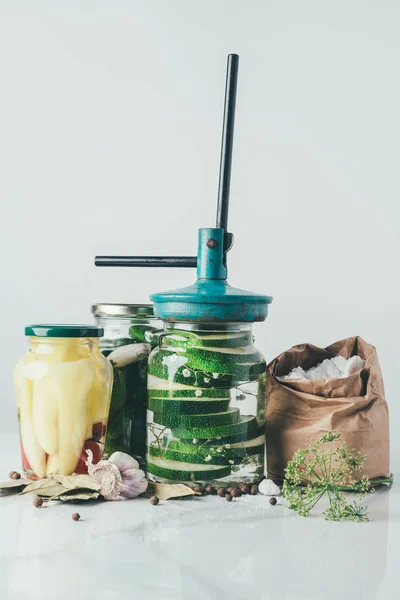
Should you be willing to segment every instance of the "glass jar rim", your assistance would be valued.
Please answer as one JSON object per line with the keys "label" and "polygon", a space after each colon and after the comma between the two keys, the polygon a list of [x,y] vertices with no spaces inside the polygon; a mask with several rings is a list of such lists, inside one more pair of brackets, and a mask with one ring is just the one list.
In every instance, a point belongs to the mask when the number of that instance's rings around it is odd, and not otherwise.
{"label": "glass jar rim", "polygon": [[33,324],[25,327],[25,336],[43,338],[99,338],[103,336],[104,332],[103,328],[92,325],[66,324]]}
{"label": "glass jar rim", "polygon": [[154,314],[153,304],[125,304],[103,303],[91,305],[91,312],[96,317],[128,317],[157,318]]}

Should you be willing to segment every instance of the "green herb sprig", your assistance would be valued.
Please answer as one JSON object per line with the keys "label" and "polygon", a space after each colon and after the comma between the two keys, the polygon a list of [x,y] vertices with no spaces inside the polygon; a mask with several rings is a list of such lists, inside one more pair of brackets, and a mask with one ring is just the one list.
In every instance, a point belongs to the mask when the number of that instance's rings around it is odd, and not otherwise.
{"label": "green herb sprig", "polygon": [[345,442],[335,448],[333,442],[340,440],[342,435],[338,432],[330,431],[322,436],[318,441],[310,443],[305,449],[299,449],[295,454],[285,470],[286,475],[283,488],[283,493],[288,503],[289,508],[297,511],[299,515],[306,517],[310,515],[312,509],[322,498],[326,494],[329,500],[329,506],[323,513],[325,519],[334,521],[351,520],[357,522],[364,522],[369,520],[367,507],[360,505],[357,501],[349,502],[341,490],[344,486],[351,489],[361,500],[369,492],[374,491],[368,476],[358,480],[353,479],[353,473],[362,471],[366,457],[354,449],[350,450]]}

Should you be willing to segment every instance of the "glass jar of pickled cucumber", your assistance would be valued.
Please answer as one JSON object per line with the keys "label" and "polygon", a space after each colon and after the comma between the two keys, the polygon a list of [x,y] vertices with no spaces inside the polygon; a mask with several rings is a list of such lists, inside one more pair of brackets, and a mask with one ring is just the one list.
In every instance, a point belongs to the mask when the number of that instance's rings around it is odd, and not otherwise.
{"label": "glass jar of pickled cucumber", "polygon": [[146,467],[149,478],[159,482],[176,482],[209,483],[225,485],[243,481],[254,481],[264,473],[264,428],[266,365],[263,355],[254,347],[251,324],[240,323],[207,325],[180,322],[166,325],[166,331],[160,336],[159,345],[150,355],[149,362],[147,429],[148,433]]}
{"label": "glass jar of pickled cucumber", "polygon": [[22,461],[24,474],[30,478],[40,478],[53,474],[69,475],[73,473],[86,473],[87,449],[93,452],[93,462],[97,463],[102,457],[107,425],[113,377],[112,367],[99,350],[99,339],[103,333],[102,329],[94,326],[74,325],[32,325],[25,328],[25,335],[29,337],[30,349],[17,364],[14,371],[14,380],[20,429]]}
{"label": "glass jar of pickled cucumber", "polygon": [[111,361],[114,371],[114,384],[112,396],[105,449],[106,458],[116,451],[125,452],[136,458],[140,464],[144,465],[146,442],[147,363],[148,356],[151,349],[157,342],[162,324],[154,315],[152,305],[139,304],[97,304],[92,306],[92,312],[95,316],[96,324],[104,329],[104,336],[100,343],[101,352]]}

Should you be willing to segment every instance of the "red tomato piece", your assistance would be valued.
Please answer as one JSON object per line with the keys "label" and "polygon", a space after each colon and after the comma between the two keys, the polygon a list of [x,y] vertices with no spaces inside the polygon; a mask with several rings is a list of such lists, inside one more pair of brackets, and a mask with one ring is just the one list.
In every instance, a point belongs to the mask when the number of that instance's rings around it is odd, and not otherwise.
{"label": "red tomato piece", "polygon": [[106,430],[106,426],[103,422],[99,422],[93,425],[92,433],[93,437],[97,439],[101,439],[105,434]]}

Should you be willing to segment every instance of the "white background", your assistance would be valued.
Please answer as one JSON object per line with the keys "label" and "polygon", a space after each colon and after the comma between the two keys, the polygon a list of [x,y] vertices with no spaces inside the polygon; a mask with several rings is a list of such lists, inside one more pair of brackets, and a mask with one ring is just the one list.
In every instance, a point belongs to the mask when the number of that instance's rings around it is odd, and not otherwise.
{"label": "white background", "polygon": [[394,0],[277,1],[237,0],[107,0],[30,1],[0,0],[0,68],[1,330],[1,431],[16,430],[11,373],[15,360],[25,352],[24,326],[31,322],[91,322],[90,305],[95,302],[146,302],[149,293],[191,283],[195,272],[180,270],[95,269],[94,254],[196,254],[197,227],[214,226],[226,57],[229,52],[241,54],[230,219],[237,243],[229,256],[229,282],[234,285],[275,296],[268,320],[256,328],[257,344],[269,360],[295,343],[308,342],[324,346],[345,337],[359,334],[378,348],[391,412],[393,470],[400,467],[400,445],[396,427],[399,416],[399,253],[400,4]]}

